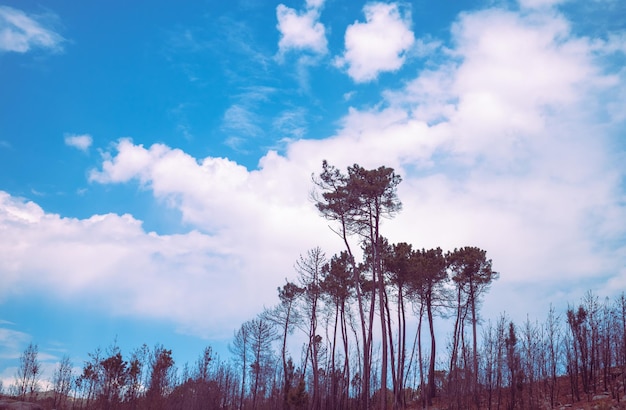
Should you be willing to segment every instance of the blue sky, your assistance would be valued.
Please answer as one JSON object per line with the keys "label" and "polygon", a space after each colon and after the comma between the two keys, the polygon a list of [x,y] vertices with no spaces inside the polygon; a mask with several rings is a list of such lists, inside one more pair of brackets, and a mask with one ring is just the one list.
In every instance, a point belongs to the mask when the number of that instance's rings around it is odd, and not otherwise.
{"label": "blue sky", "polygon": [[405,206],[398,218],[385,222],[384,231],[392,242],[407,241],[419,247],[479,246],[487,250],[501,276],[484,303],[483,317],[490,318],[504,311],[516,319],[544,316],[550,303],[563,308],[590,289],[609,298],[626,288],[624,127],[626,118],[626,6],[619,0],[572,1],[546,0],[429,2],[365,2],[316,0],[276,3],[245,0],[229,2],[92,2],[19,0],[0,4],[0,378],[10,384],[19,352],[32,340],[50,367],[66,352],[79,367],[90,351],[117,341],[126,353],[142,344],[162,343],[173,350],[179,365],[193,361],[207,343],[223,351],[236,327],[276,301],[276,288],[294,277],[293,262],[311,247],[320,246],[331,256],[342,244],[317,214],[310,198],[311,174],[320,171],[322,158],[342,168],[355,162],[367,167],[392,166],[404,177],[398,193]]}

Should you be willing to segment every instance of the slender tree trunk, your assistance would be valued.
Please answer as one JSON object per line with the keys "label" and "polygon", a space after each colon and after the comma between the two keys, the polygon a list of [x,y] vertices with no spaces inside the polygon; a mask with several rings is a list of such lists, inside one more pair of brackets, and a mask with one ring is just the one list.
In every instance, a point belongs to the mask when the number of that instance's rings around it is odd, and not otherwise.
{"label": "slender tree trunk", "polygon": [[392,389],[394,400],[394,407],[396,407],[397,387],[396,376],[395,370],[396,368],[393,335],[391,317],[388,297],[386,289],[384,293],[385,301],[385,307],[387,322],[388,341],[390,362],[390,366],[392,377]]}
{"label": "slender tree trunk", "polygon": [[333,340],[331,348],[331,387],[329,401],[329,408],[337,408],[337,398],[339,378],[337,377],[336,368],[335,357],[337,341],[337,334],[339,322],[339,303],[340,302],[336,301],[335,306],[335,316],[333,330]]}
{"label": "slender tree trunk", "polygon": [[316,339],[317,325],[316,311],[317,305],[317,300],[315,300],[313,304],[312,311],[309,346],[310,352],[310,357],[313,376],[313,382],[312,409],[316,410],[320,408],[319,385],[319,377],[318,354],[318,344]]}
{"label": "slender tree trunk", "polygon": [[[381,328],[382,350],[381,375],[380,406],[380,410],[387,410],[387,399],[386,395],[387,387],[388,351],[388,336],[386,320],[386,316],[385,285],[381,267],[379,251],[380,244],[378,215],[370,209],[370,219],[373,223],[370,224],[370,238],[372,246],[373,258],[373,263],[372,270],[374,283],[377,283],[379,300],[379,311]],[[374,204],[374,210],[378,210],[378,204]]]}
{"label": "slender tree trunk", "polygon": [[431,347],[429,367],[428,380],[428,385],[427,402],[428,406],[432,405],[432,399],[436,396],[435,373],[436,347],[436,343],[434,329],[434,325],[432,307],[432,299],[430,295],[426,299],[426,306],[429,325],[429,330],[431,342]]}
{"label": "slender tree trunk", "polygon": [[380,409],[385,410],[387,409],[387,402],[386,398],[387,384],[388,354],[388,336],[386,320],[386,311],[385,307],[383,286],[382,282],[382,278],[379,278],[379,307],[381,323],[382,354],[381,373],[380,407]]}
{"label": "slender tree trunk", "polygon": [[472,315],[473,348],[473,352],[472,387],[472,392],[476,406],[479,407],[478,382],[478,361],[477,338],[477,318],[476,311],[475,290],[472,282],[470,282],[470,295]]}
{"label": "slender tree trunk", "polygon": [[349,395],[350,383],[350,372],[349,351],[348,338],[346,318],[345,311],[345,301],[342,301],[341,310],[341,330],[342,338],[344,349],[344,357],[343,378],[344,386],[342,393],[341,408],[343,409],[347,408]]}
{"label": "slender tree trunk", "polygon": [[449,369],[449,375],[450,381],[454,381],[456,378],[456,367],[458,354],[458,350],[459,336],[461,325],[462,312],[461,287],[457,288],[457,313],[454,326],[452,347],[451,352],[451,357]]}
{"label": "slender tree trunk", "polygon": [[287,338],[289,327],[290,316],[291,308],[291,304],[287,308],[284,330],[283,334],[282,349],[283,378],[283,408],[287,410],[288,404],[288,397],[290,386],[290,382],[289,378],[287,361],[286,354],[286,348]]}
{"label": "slender tree trunk", "polygon": [[394,384],[395,386],[395,399],[394,403],[396,408],[405,408],[404,395],[404,374],[406,354],[406,325],[404,303],[403,288],[401,284],[398,289],[398,352],[396,376]]}
{"label": "slender tree trunk", "polygon": [[361,393],[361,401],[363,409],[369,409],[369,401],[371,358],[371,340],[373,317],[373,311],[374,297],[372,297],[368,324],[370,325],[366,327],[366,314],[364,308],[363,297],[360,285],[360,277],[350,245],[347,239],[347,230],[345,217],[341,216],[342,233],[342,237],[352,264],[353,278],[356,293],[363,343],[363,350],[362,355],[363,359],[361,364],[362,368]]}
{"label": "slender tree trunk", "polygon": [[420,306],[418,322],[417,331],[417,341],[418,353],[419,373],[420,382],[419,386],[420,394],[420,399],[422,403],[422,408],[426,407],[427,403],[425,391],[424,374],[423,358],[422,349],[422,329],[421,331],[422,325],[424,305],[422,303]]}

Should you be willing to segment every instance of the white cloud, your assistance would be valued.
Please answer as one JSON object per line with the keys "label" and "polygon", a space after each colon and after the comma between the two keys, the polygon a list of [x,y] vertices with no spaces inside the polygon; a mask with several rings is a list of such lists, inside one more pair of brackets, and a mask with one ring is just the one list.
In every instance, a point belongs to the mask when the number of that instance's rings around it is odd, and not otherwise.
{"label": "white cloud", "polygon": [[248,87],[244,89],[242,93],[236,96],[237,101],[230,106],[224,113],[221,126],[221,129],[227,136],[225,143],[233,149],[243,151],[247,140],[255,138],[263,137],[265,134],[264,126],[266,125],[263,117],[258,114],[259,108],[263,104],[269,101],[268,95],[275,93],[276,89],[269,87],[258,86],[260,87]]}
{"label": "white cloud", "polygon": [[324,25],[319,22],[320,10],[324,2],[323,0],[307,0],[306,5],[306,10],[303,12],[299,12],[283,4],[279,4],[276,9],[276,14],[278,22],[277,27],[281,35],[278,46],[279,47],[278,56],[280,60],[288,51],[308,51],[322,55],[327,53],[327,46],[326,31]]}
{"label": "white cloud", "polygon": [[[271,207],[262,209],[268,219],[261,220],[253,203],[241,203],[233,206],[232,216],[241,216],[251,231],[246,233],[244,226],[232,233],[230,223],[219,224],[223,233],[213,236],[194,231],[181,235],[160,235],[144,232],[140,222],[128,215],[98,215],[80,220],[47,213],[34,203],[21,200],[0,192],[0,225],[6,234],[0,240],[2,297],[11,292],[42,292],[51,297],[90,299],[91,306],[113,314],[172,320],[185,330],[208,336],[209,328],[213,337],[230,336],[233,324],[257,313],[263,306],[272,304],[276,288],[289,273],[299,245],[274,237],[276,230],[271,224],[290,220],[295,223],[297,214],[280,214]],[[249,255],[252,243],[263,242],[276,246],[273,250],[264,248]],[[215,210],[228,213],[215,204],[203,217]],[[294,254],[287,260],[283,257],[291,250]],[[219,195],[218,188],[208,196]],[[168,164],[162,163],[157,168],[167,168]],[[188,218],[202,217],[189,213]],[[217,199],[222,205],[228,201]],[[21,238],[17,242],[8,238]],[[301,246],[307,242],[299,240]],[[170,165],[178,165],[174,160]]]}
{"label": "white cloud", "polygon": [[565,2],[566,0],[519,0],[519,3],[522,8],[533,9],[545,9],[550,8]]}
{"label": "white cloud", "polygon": [[72,147],[76,148],[84,152],[87,152],[93,143],[93,139],[91,135],[87,134],[79,134],[81,135],[73,134],[69,134],[64,137],[65,144]]}
{"label": "white cloud", "polygon": [[294,109],[286,110],[280,113],[274,120],[272,125],[274,129],[282,139],[299,139],[305,137],[307,130],[307,119],[306,121],[307,111],[303,108],[296,108]]}
{"label": "white cloud", "polygon": [[20,10],[5,6],[0,6],[0,51],[6,51],[24,53],[34,48],[39,48],[48,49],[52,51],[62,51],[63,37],[51,29],[44,26],[39,20],[38,16],[30,16]]}
{"label": "white cloud", "polygon": [[22,332],[4,327],[0,327],[0,359],[5,360],[11,360],[18,359],[23,350],[24,345],[31,340],[31,336],[23,332]]}
{"label": "white cloud", "polygon": [[257,114],[240,104],[234,104],[225,111],[223,119],[222,129],[229,134],[233,134],[239,137],[249,138],[258,137],[265,134],[259,124],[261,120]]}
{"label": "white cloud", "polygon": [[415,54],[419,57],[426,57],[430,56],[442,46],[443,44],[441,40],[434,39],[429,36],[424,37],[426,38],[420,38],[416,40],[415,45]]}
{"label": "white cloud", "polygon": [[376,79],[380,72],[397,71],[404,63],[407,52],[415,41],[411,26],[410,12],[401,13],[399,6],[394,3],[389,4],[383,3],[367,3],[363,9],[366,19],[366,23],[356,22],[348,27],[345,34],[345,51],[343,56],[336,59],[335,63],[338,68],[346,68],[349,76],[356,82],[366,82]]}
{"label": "white cloud", "polygon": [[[0,199],[0,267],[0,288],[7,292],[30,286],[56,294],[109,295],[98,300],[120,313],[170,319],[201,333],[214,327],[227,334],[244,319],[276,301],[276,287],[293,274],[292,265],[299,254],[318,244],[331,255],[342,246],[317,214],[309,198],[312,173],[318,173],[323,158],[342,168],[356,162],[366,167],[393,166],[404,177],[398,191],[405,208],[396,219],[384,222],[383,230],[392,242],[407,241],[420,248],[440,246],[445,249],[468,245],[484,247],[501,276],[485,306],[495,315],[502,311],[523,318],[526,312],[543,314],[556,292],[575,298],[583,293],[579,283],[591,283],[601,289],[626,282],[626,255],[618,243],[626,231],[626,218],[621,184],[625,169],[610,147],[623,135],[623,118],[609,109],[624,94],[626,79],[614,74],[598,57],[596,40],[575,37],[563,16],[489,10],[461,15],[452,32],[452,43],[401,89],[385,91],[383,103],[366,110],[350,109],[335,135],[325,139],[291,141],[282,156],[271,151],[260,160],[258,169],[250,170],[226,158],[198,158],[159,143],[146,148],[123,138],[104,156],[101,167],[90,174],[92,183],[120,184],[137,181],[161,202],[180,211],[184,222],[196,230],[184,235],[160,235],[143,231],[140,221],[128,215],[98,215],[85,219],[64,218],[44,211],[38,205],[1,193]],[[525,294],[524,306],[511,306],[510,301],[521,300],[517,288],[538,289]]]}

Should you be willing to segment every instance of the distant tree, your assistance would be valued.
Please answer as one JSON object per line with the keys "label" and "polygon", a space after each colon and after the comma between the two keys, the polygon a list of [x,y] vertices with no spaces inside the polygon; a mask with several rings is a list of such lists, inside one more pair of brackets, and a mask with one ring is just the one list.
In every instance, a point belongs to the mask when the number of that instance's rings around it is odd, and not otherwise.
{"label": "distant tree", "polygon": [[616,358],[615,358],[617,366],[616,367],[621,368],[621,381],[615,380],[616,388],[616,396],[619,397],[619,387],[620,383],[625,394],[626,392],[626,293],[622,292],[614,302],[614,310],[616,317],[616,321],[614,341],[613,345]]}
{"label": "distant tree", "polygon": [[521,347],[520,351],[521,363],[521,371],[523,372],[526,395],[521,397],[521,406],[527,408],[539,408],[536,382],[541,377],[539,372],[541,359],[540,344],[542,340],[539,326],[536,322],[532,323],[528,317],[521,328]]}
{"label": "distant tree", "polygon": [[519,383],[520,363],[520,359],[517,344],[516,328],[513,322],[509,322],[509,328],[508,335],[505,340],[506,353],[507,359],[507,364],[509,371],[510,402],[508,408],[513,410],[516,406],[516,391]]}
{"label": "distant tree", "polygon": [[[332,257],[330,262],[323,267],[321,289],[329,307],[334,311],[334,318],[333,335],[331,348],[330,369],[331,385],[329,395],[329,405],[334,408],[346,408],[348,404],[350,373],[350,354],[348,325],[349,303],[353,296],[354,290],[353,271],[353,265],[346,251]],[[336,368],[336,356],[338,327],[343,347],[343,365],[340,372]]]}
{"label": "distant tree", "polygon": [[241,366],[241,379],[238,409],[242,410],[244,406],[244,400],[246,389],[246,382],[247,368],[249,359],[250,341],[249,327],[244,323],[235,333],[232,345],[229,346],[229,349],[239,362]]}
{"label": "distant tree", "polygon": [[147,401],[150,409],[158,410],[164,408],[165,402],[165,398],[172,388],[174,383],[174,361],[172,357],[172,351],[164,348],[162,345],[157,345],[151,353],[150,362],[150,376],[146,394]]}
{"label": "distant tree", "polygon": [[195,379],[203,381],[208,381],[210,378],[210,370],[211,364],[214,360],[213,350],[210,346],[206,346],[199,358],[197,359],[196,364]]}
{"label": "distant tree", "polygon": [[54,407],[57,409],[65,409],[67,401],[72,385],[72,364],[68,355],[64,355],[58,365],[54,372],[52,381],[54,394]]}
{"label": "distant tree", "polygon": [[453,281],[457,290],[457,313],[453,341],[452,358],[450,368],[451,377],[453,376],[458,346],[458,339],[464,335],[464,323],[467,313],[471,315],[470,319],[472,326],[473,345],[472,350],[472,390],[476,395],[478,386],[478,362],[477,339],[478,308],[482,294],[488,289],[492,281],[498,278],[499,274],[492,270],[492,261],[486,258],[486,252],[476,247],[464,247],[447,253],[446,257]]}
{"label": "distant tree", "polygon": [[148,382],[147,377],[149,350],[148,345],[144,344],[132,352],[128,365],[127,373],[128,373],[127,387],[124,400],[128,403],[131,410],[135,410],[138,404],[138,400],[144,388]]}
{"label": "distant tree", "polygon": [[580,393],[578,381],[580,373],[582,376],[583,384],[583,388],[586,394],[587,390],[588,341],[588,331],[586,326],[587,316],[587,312],[581,304],[576,312],[572,307],[567,309],[567,322],[570,328],[571,334],[571,352],[568,356],[568,368],[570,375],[572,394],[578,402],[580,399]]}
{"label": "distant tree", "polygon": [[434,317],[435,309],[449,299],[444,286],[448,279],[446,268],[447,264],[446,258],[440,248],[426,250],[415,251],[410,254],[410,267],[408,280],[410,291],[413,295],[417,295],[426,312],[428,320],[430,340],[430,354],[428,376],[428,383],[425,397],[428,405],[432,405],[432,399],[436,393],[435,369],[436,353],[436,338],[434,328]]}
{"label": "distant tree", "polygon": [[249,346],[252,362],[250,366],[253,379],[251,389],[253,410],[257,410],[259,396],[264,397],[268,383],[269,375],[272,369],[272,353],[271,346],[273,341],[276,340],[277,334],[273,324],[269,321],[261,317],[257,317],[244,323],[246,329],[246,333],[249,337]]}
{"label": "distant tree", "polygon": [[[404,407],[404,383],[406,360],[406,313],[405,302],[406,292],[410,278],[412,268],[411,263],[411,256],[413,252],[411,245],[406,243],[400,243],[387,246],[383,249],[383,263],[385,272],[388,274],[390,284],[396,290],[397,334],[397,362],[393,363],[394,355],[391,355],[392,361],[392,374],[394,390],[393,392],[394,402],[394,408]],[[389,332],[391,335],[391,315],[387,316]]]}
{"label": "distant tree", "polygon": [[547,342],[547,354],[548,358],[547,363],[548,367],[547,378],[550,402],[551,407],[555,406],[557,396],[558,396],[558,382],[557,378],[562,350],[562,339],[560,323],[560,318],[555,312],[554,308],[551,304],[550,306],[545,326]]}
{"label": "distant tree", "polygon": [[110,348],[108,357],[100,361],[100,365],[102,377],[102,384],[100,394],[101,407],[106,410],[118,408],[123,395],[123,390],[126,386],[128,375],[127,362],[123,360],[121,352],[117,345],[114,345]]}
{"label": "distant tree", "polygon": [[318,333],[318,322],[319,306],[321,302],[322,290],[321,286],[323,270],[327,263],[325,255],[321,248],[317,247],[309,250],[305,256],[300,256],[295,265],[295,268],[298,275],[298,279],[303,290],[301,296],[303,303],[303,308],[305,312],[303,318],[306,322],[306,327],[305,331],[308,337],[306,358],[310,361],[313,380],[312,402],[311,405],[312,409],[319,409],[321,405],[320,388],[320,365],[319,360],[320,356],[321,338]]}
{"label": "distant tree", "polygon": [[102,379],[101,374],[101,369],[100,365],[101,361],[101,351],[99,347],[92,353],[88,354],[90,360],[85,362],[84,364],[82,373],[77,380],[77,384],[83,391],[84,403],[86,408],[90,408],[92,401],[96,396]]}
{"label": "distant tree", "polygon": [[494,406],[494,398],[496,408],[500,409],[502,400],[502,388],[504,372],[505,343],[507,327],[507,321],[506,317],[503,313],[499,318],[495,326],[490,322],[484,331],[483,336],[483,384],[487,391],[487,408],[491,410]]}
{"label": "distant tree", "polygon": [[583,368],[583,385],[586,393],[590,395],[597,392],[596,388],[596,384],[600,359],[600,308],[597,296],[591,291],[587,291],[584,296],[582,302],[584,304],[587,315],[586,325],[588,334],[587,345],[585,350],[586,356],[586,364]]}
{"label": "distant tree", "polygon": [[227,394],[227,391],[220,391],[218,384],[212,372],[213,367],[219,367],[219,363],[215,363],[216,358],[211,347],[207,346],[203,350],[197,360],[193,375],[193,379],[184,378],[183,380],[192,384],[193,388],[191,392],[185,394],[185,400],[193,404],[185,407],[192,409],[213,408],[219,408],[223,394]]}
{"label": "distant tree", "polygon": [[41,375],[41,366],[38,357],[38,347],[36,344],[30,343],[20,356],[17,372],[15,377],[16,381],[15,383],[18,396],[23,400],[29,399],[33,399],[35,394],[38,390],[39,386],[39,379]]}
{"label": "distant tree", "polygon": [[282,333],[281,357],[282,361],[283,383],[282,389],[283,395],[283,408],[287,408],[288,397],[291,387],[293,372],[289,371],[287,352],[287,335],[292,332],[294,325],[300,318],[296,307],[297,299],[304,291],[304,289],[291,282],[287,282],[283,287],[278,289],[280,304],[274,308],[264,312],[263,316],[274,323],[281,328]]}

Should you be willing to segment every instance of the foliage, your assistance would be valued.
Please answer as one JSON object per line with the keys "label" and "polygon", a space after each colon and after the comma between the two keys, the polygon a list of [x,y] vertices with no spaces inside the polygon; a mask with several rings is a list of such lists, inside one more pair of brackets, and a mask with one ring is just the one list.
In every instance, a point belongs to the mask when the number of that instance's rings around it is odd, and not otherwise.
{"label": "foliage", "polygon": [[[426,408],[555,408],[559,402],[593,401],[603,391],[614,404],[626,394],[626,295],[602,302],[591,292],[560,316],[551,306],[544,323],[528,319],[520,326],[503,314],[494,322],[481,323],[480,305],[491,284],[499,277],[484,249],[468,246],[445,252],[440,248],[416,250],[409,242],[391,243],[382,235],[381,223],[402,210],[396,190],[401,178],[388,166],[369,170],[355,164],[344,173],[324,161],[321,173],[313,179],[316,185],[315,204],[321,215],[335,224],[332,228],[346,248],[328,259],[320,247],[313,248],[295,261],[295,278],[277,289],[278,303],[243,324],[235,331],[230,348],[233,357],[223,362],[208,345],[192,367],[185,363],[180,372],[175,366],[172,351],[159,344],[150,350],[145,344],[125,357],[115,343],[103,353],[99,348],[90,354],[79,375],[74,375],[69,357],[62,358],[52,380],[54,395],[49,408],[64,409],[312,409]],[[30,344],[21,356],[12,392],[22,400],[36,400],[41,372],[37,345]],[[435,325],[443,324],[442,316],[454,322],[447,350],[439,347]],[[357,260],[352,240],[360,245],[362,260]]]}

